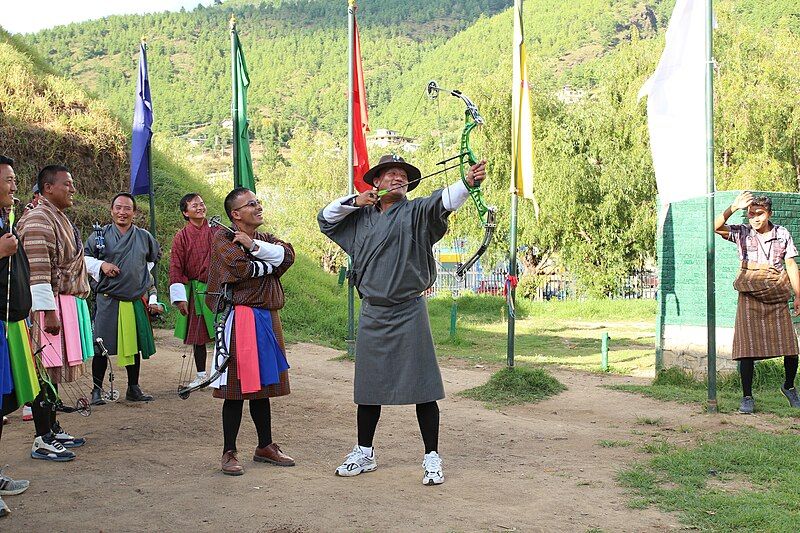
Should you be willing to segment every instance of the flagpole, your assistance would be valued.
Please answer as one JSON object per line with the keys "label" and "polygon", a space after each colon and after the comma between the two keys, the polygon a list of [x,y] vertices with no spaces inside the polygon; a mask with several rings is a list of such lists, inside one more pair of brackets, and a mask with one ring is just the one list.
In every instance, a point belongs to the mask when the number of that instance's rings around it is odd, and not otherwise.
{"label": "flagpole", "polygon": [[236,48],[236,19],[232,13],[229,24],[231,39],[231,87],[232,91],[231,104],[232,139],[234,187],[241,187],[241,179],[238,161],[239,154],[238,151],[238,135],[237,112],[238,108],[237,93],[237,71]]}
{"label": "flagpole", "polygon": [[[510,233],[509,238],[510,257],[509,262],[509,276],[517,277],[517,213],[518,197],[516,191],[511,193]],[[515,313],[513,312],[515,305],[515,294],[516,290],[513,283],[508,283],[508,289],[509,293],[508,310],[507,365],[510,369],[514,367],[515,340]],[[511,179],[514,180],[515,176],[512,175]]]}
{"label": "flagpole", "polygon": [[[153,175],[152,160],[152,134],[150,140],[147,146],[147,156],[149,176],[150,176],[148,189],[150,213],[150,233],[156,238],[156,228],[155,211]],[[145,62],[147,55],[147,46],[146,39],[143,35],[140,42],[144,52]]]}
{"label": "flagpole", "polygon": [[[355,0],[348,0],[348,195],[354,194],[354,179],[355,175],[354,168],[354,104],[353,99],[355,88],[354,56],[355,52]],[[346,340],[348,357],[355,358],[355,305],[354,288],[349,278],[352,273],[352,257],[348,257],[348,331]]]}
{"label": "flagpole", "polygon": [[713,79],[714,71],[713,48],[713,0],[707,0],[706,7],[706,60],[707,64],[706,79],[706,148],[707,194],[706,198],[707,250],[706,266],[707,282],[707,342],[708,346],[707,363],[708,387],[708,412],[717,413],[716,383],[716,313],[715,290],[715,242],[714,221],[715,209],[714,194],[715,190],[714,151],[714,94]]}

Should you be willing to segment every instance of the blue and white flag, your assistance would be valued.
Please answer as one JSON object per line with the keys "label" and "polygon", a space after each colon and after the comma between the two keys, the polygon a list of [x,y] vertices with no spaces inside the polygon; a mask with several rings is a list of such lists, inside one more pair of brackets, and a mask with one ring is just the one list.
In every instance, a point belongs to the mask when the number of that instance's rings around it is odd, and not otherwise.
{"label": "blue and white flag", "polygon": [[146,55],[146,43],[142,42],[140,46],[140,52],[138,76],[133,120],[131,154],[130,193],[134,195],[149,194],[151,190],[150,159],[150,147],[152,132],[153,115]]}

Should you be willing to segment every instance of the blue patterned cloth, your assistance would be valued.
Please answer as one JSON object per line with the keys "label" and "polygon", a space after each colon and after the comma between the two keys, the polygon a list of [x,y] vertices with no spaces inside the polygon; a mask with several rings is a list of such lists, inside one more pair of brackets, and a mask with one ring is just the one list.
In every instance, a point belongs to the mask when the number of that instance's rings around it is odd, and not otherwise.
{"label": "blue patterned cloth", "polygon": [[10,393],[14,390],[13,379],[11,369],[9,349],[5,333],[5,324],[0,321],[0,408],[2,408],[2,404],[3,396]]}
{"label": "blue patterned cloth", "polygon": [[285,371],[290,368],[284,353],[279,344],[273,330],[271,313],[269,309],[252,308],[254,314],[259,363],[260,380],[262,386],[266,386],[279,383],[280,381],[280,373]]}

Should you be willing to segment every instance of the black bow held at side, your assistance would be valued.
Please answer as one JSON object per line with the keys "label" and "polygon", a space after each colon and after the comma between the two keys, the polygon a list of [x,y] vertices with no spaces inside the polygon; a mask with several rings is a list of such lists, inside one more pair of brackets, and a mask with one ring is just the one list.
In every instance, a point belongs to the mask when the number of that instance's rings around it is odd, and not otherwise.
{"label": "black bow held at side", "polygon": [[230,361],[230,354],[225,341],[225,329],[227,321],[233,309],[232,291],[228,286],[228,284],[224,284],[220,293],[206,293],[218,296],[215,313],[214,332],[214,371],[210,374],[201,382],[193,386],[179,386],[177,393],[180,398],[184,399],[188,398],[191,393],[202,389],[208,386],[219,378],[226,370]]}

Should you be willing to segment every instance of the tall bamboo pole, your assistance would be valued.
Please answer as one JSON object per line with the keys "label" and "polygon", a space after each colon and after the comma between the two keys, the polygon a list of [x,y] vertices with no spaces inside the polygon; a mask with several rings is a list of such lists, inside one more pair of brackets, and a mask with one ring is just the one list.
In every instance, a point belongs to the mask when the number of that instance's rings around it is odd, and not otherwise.
{"label": "tall bamboo pole", "polygon": [[706,94],[706,137],[707,185],[706,208],[707,235],[706,244],[707,304],[707,340],[708,412],[717,412],[716,385],[716,312],[715,289],[715,238],[714,225],[715,209],[714,194],[715,190],[714,169],[714,92],[713,79],[714,71],[713,48],[713,0],[707,0],[706,7],[706,61],[707,65],[705,90]]}
{"label": "tall bamboo pole", "polygon": [[[354,110],[355,74],[354,70],[355,40],[355,13],[356,7],[355,0],[348,0],[348,195],[354,194],[354,137],[353,133],[354,125]],[[352,257],[348,257],[348,329],[346,342],[348,355],[351,359],[355,357],[355,313],[354,288],[349,278],[352,273]]]}
{"label": "tall bamboo pole", "polygon": [[[518,197],[516,192],[511,192],[511,199],[510,229],[509,240],[509,276],[517,277],[517,211]],[[515,313],[513,312],[515,300],[515,294],[516,290],[512,283],[508,285],[509,293],[507,297],[509,298],[507,344],[507,367],[514,367],[515,337]],[[514,180],[513,174],[511,179]]]}
{"label": "tall bamboo pole", "polygon": [[[149,188],[148,193],[149,199],[150,221],[150,234],[156,239],[156,223],[155,208],[154,179],[152,159],[152,151],[153,137],[151,133],[149,144],[147,146],[147,156],[149,179]],[[158,277],[157,273],[158,267],[158,262],[156,262],[151,272],[156,290],[158,290]],[[143,35],[140,42],[144,52],[145,63],[147,55],[147,46],[146,39]]]}
{"label": "tall bamboo pole", "polygon": [[231,43],[231,87],[232,91],[231,104],[232,138],[233,174],[234,174],[234,187],[241,187],[241,179],[238,161],[238,123],[237,119],[238,107],[237,77],[236,22],[235,16],[231,15],[229,24]]}

